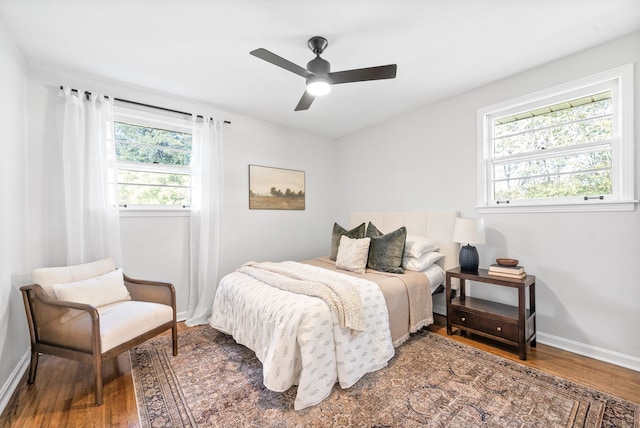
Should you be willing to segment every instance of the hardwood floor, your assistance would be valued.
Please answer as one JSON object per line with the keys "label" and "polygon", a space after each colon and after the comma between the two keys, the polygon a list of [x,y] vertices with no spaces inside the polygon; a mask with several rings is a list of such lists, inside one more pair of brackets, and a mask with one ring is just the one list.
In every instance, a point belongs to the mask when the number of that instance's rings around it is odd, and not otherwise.
{"label": "hardwood floor", "polygon": [[429,331],[439,334],[520,363],[575,382],[625,399],[632,402],[640,404],[640,372],[618,366],[538,343],[536,347],[527,349],[527,361],[520,360],[514,348],[507,345],[478,336],[463,337],[455,332],[451,337],[446,335],[446,320],[444,316],[436,315],[436,323],[428,327]]}
{"label": "hardwood floor", "polygon": [[[104,364],[103,373],[105,377],[104,405],[95,407],[91,366],[73,361],[45,355],[40,357],[36,382],[32,385],[27,385],[25,375],[0,418],[0,427],[139,427],[135,395],[131,375],[128,353],[123,353],[116,359]],[[479,337],[474,340],[454,334],[451,338],[512,360],[574,381],[640,404],[640,373],[540,344],[535,348],[530,348],[527,361],[520,361],[511,348]],[[446,336],[446,322],[444,317],[436,316],[436,323],[428,328],[432,332]],[[189,329],[181,322],[179,331]]]}

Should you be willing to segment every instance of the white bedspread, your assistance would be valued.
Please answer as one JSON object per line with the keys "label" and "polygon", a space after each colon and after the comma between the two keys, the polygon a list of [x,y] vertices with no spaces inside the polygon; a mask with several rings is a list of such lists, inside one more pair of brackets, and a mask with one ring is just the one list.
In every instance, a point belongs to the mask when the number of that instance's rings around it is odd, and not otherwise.
{"label": "white bedspread", "polygon": [[347,328],[341,328],[337,317],[321,298],[297,294],[267,285],[243,273],[233,272],[222,279],[217,290],[210,322],[211,326],[234,337],[237,342],[251,348],[263,364],[263,383],[269,389],[280,393],[297,384],[298,390],[294,406],[297,411],[319,403],[329,395],[337,380],[342,388],[352,387],[364,374],[385,367],[394,354],[385,299],[378,286],[369,281],[301,263],[287,262],[308,273],[320,272],[341,278],[355,286],[363,300],[366,332],[355,332]]}

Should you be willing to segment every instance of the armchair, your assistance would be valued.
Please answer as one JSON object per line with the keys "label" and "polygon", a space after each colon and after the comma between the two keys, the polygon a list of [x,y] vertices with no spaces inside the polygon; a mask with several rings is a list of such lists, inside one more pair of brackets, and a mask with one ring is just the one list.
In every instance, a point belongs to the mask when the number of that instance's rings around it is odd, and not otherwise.
{"label": "armchair", "polygon": [[40,268],[33,271],[34,284],[21,287],[30,334],[31,346],[31,358],[28,379],[29,385],[35,381],[39,352],[92,364],[94,369],[95,405],[102,405],[103,399],[102,362],[124,352],[167,330],[172,329],[173,356],[178,354],[175,291],[173,284],[133,279],[116,270],[113,260],[109,258],[89,263],[65,267]]}

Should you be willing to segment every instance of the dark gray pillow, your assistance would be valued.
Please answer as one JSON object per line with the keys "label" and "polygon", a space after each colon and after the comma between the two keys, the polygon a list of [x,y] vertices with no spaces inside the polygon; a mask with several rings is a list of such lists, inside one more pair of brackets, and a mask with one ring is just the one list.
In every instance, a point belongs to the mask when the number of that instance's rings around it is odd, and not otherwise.
{"label": "dark gray pillow", "polygon": [[365,237],[365,222],[349,231],[348,231],[336,223],[334,223],[331,240],[331,249],[329,257],[332,260],[336,260],[341,236],[344,235],[352,239],[361,239]]}
{"label": "dark gray pillow", "polygon": [[402,227],[392,232],[385,234],[379,231],[373,223],[369,222],[366,231],[366,237],[371,238],[369,252],[369,256],[367,266],[368,268],[384,272],[397,273],[404,273],[402,266],[402,260],[407,236],[406,227]]}

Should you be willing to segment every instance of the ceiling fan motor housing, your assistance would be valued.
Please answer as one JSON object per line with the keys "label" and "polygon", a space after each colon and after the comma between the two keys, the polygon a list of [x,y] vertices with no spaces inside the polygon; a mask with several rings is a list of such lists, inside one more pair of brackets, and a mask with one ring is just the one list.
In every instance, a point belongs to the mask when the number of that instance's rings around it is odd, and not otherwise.
{"label": "ceiling fan motor housing", "polygon": [[317,56],[317,57],[307,63],[307,68],[308,72],[313,73],[314,75],[327,76],[330,72],[330,66],[329,62]]}

